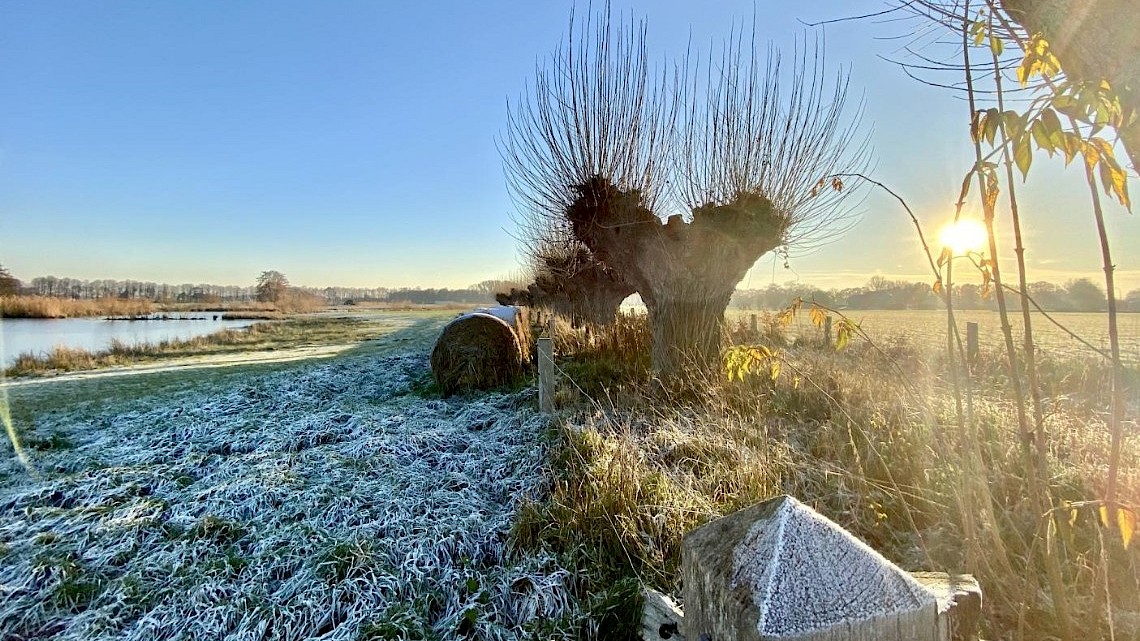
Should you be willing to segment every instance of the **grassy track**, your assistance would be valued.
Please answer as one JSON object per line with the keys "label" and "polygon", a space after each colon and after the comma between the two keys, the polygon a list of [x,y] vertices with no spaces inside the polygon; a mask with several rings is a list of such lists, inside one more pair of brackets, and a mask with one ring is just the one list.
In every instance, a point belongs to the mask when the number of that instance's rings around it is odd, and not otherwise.
{"label": "grassy track", "polygon": [[443,321],[438,316],[417,321],[335,358],[316,361],[30,385],[11,390],[14,417],[35,470],[30,473],[8,454],[0,468],[0,638],[117,639],[412,639],[572,637],[584,622],[571,590],[572,576],[550,553],[512,554],[507,537],[519,502],[538,500],[544,491],[543,419],[534,413],[530,393],[444,401],[412,394],[427,376],[425,348]]}

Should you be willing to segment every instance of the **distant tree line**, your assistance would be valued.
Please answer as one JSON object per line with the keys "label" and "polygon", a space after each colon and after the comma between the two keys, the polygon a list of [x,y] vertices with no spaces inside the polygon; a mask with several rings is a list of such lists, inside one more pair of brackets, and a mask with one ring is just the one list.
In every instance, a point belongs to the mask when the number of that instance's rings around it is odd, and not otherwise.
{"label": "distant tree line", "polygon": [[[49,276],[34,278],[25,285],[0,264],[0,295],[34,295],[78,299],[116,298],[149,300],[155,302],[208,303],[250,302],[260,299],[257,285],[169,284],[129,280],[87,280]],[[786,308],[797,297],[839,309],[939,309],[942,303],[928,284],[874,277],[861,287],[825,290],[805,284],[771,285],[762,289],[737,289],[730,306],[741,309],[774,310]],[[417,304],[455,303],[477,305],[493,304],[495,293],[510,291],[511,287],[521,287],[519,282],[508,280],[486,280],[463,289],[427,288],[289,287],[294,290],[323,298],[328,304],[375,302]],[[1103,289],[1086,277],[1058,284],[1042,281],[1029,284],[1029,294],[1038,305],[1049,311],[1105,311],[1106,299]],[[992,294],[984,296],[981,285],[961,284],[954,287],[955,307],[961,309],[996,309]],[[1140,312],[1140,288],[1127,293],[1120,302],[1122,311]]]}
{"label": "distant tree line", "polygon": [[[30,295],[77,299],[95,299],[111,297],[123,299],[142,299],[159,302],[196,303],[251,302],[259,299],[256,285],[245,286],[183,283],[175,285],[145,281],[101,279],[89,280],[51,276],[37,277],[25,283],[13,278],[5,270],[0,276],[0,295]],[[323,298],[331,304],[339,303],[349,299],[378,301],[384,300],[389,290],[385,288],[333,287],[318,288],[308,287],[292,288]]]}
{"label": "distant tree line", "polygon": [[[796,297],[838,309],[879,309],[892,310],[915,309],[941,309],[942,303],[929,284],[891,280],[881,277],[875,277],[862,287],[825,290],[808,285],[793,284],[782,286],[773,284],[763,289],[736,290],[730,306],[737,308],[774,310],[786,308]],[[1098,312],[1106,310],[1107,300],[1104,290],[1088,278],[1077,278],[1062,285],[1041,281],[1028,284],[1028,293],[1035,303],[1047,311]],[[954,285],[954,306],[959,309],[997,309],[994,297],[977,284]],[[1121,301],[1122,311],[1140,312],[1140,289],[1128,293]]]}
{"label": "distant tree line", "polygon": [[31,295],[75,299],[97,299],[102,298],[137,299],[171,303],[203,303],[208,304],[275,300],[286,288],[322,298],[329,304],[377,302],[419,304],[458,303],[477,305],[494,304],[494,293],[517,283],[503,280],[487,280],[462,289],[419,288],[299,287],[290,285],[282,273],[273,271],[263,272],[256,283],[249,286],[201,284],[183,284],[173,285],[146,281],[102,279],[88,280],[50,276],[36,277],[25,284],[11,275],[8,270],[0,265],[0,295]]}

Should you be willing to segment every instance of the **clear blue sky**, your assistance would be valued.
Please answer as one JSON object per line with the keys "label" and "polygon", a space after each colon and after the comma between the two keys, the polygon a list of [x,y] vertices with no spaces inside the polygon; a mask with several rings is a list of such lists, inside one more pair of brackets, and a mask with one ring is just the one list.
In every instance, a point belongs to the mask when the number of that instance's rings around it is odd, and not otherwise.
{"label": "clear blue sky", "polygon": [[[494,140],[504,129],[507,99],[518,97],[539,61],[565,38],[571,1],[553,2],[65,2],[0,0],[0,262],[24,280],[38,275],[245,284],[266,268],[282,271],[297,285],[460,286],[508,274],[517,264],[508,197]],[[866,93],[866,124],[874,128],[875,175],[906,197],[932,231],[949,215],[961,177],[973,161],[966,134],[967,107],[946,91],[923,86],[878,56],[898,56],[899,36],[914,24],[865,22],[832,24],[826,28],[829,63],[853,65],[853,87]],[[789,49],[806,22],[883,9],[882,1],[831,0],[811,2],[685,1],[614,2],[615,11],[647,16],[654,57],[682,54],[690,39],[701,49],[758,11],[759,37]],[[791,272],[763,258],[741,286],[800,280],[830,287],[862,284],[874,273],[927,279],[917,241],[901,209],[889,199],[875,194],[865,203],[863,221],[844,238],[813,255],[793,260]],[[1033,277],[1060,281],[1076,275],[1098,275],[1099,264],[1084,183],[1041,158],[1023,194]],[[1118,207],[1109,211],[1123,290],[1140,287],[1140,223]]]}

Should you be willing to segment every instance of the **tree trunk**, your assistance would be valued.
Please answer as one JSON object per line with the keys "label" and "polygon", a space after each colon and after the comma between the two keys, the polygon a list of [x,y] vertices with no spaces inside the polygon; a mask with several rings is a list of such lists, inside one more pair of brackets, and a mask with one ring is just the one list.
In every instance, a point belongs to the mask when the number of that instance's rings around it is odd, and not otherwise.
{"label": "tree trunk", "polygon": [[708,371],[718,364],[722,346],[724,313],[732,293],[731,287],[726,291],[712,292],[696,283],[661,282],[656,289],[660,294],[647,304],[653,339],[652,363],[659,376],[672,376],[688,370]]}
{"label": "tree trunk", "polygon": [[[1140,31],[1135,27],[1136,3],[1132,0],[1002,0],[1001,4],[1011,18],[1031,34],[1040,33],[1044,35],[1066,75],[1074,81],[1085,82],[1107,80],[1119,96],[1124,108],[1140,111]],[[1140,171],[1140,120],[1118,131],[1135,169]]]}
{"label": "tree trunk", "polygon": [[765,197],[750,193],[738,194],[732,202],[721,205],[710,204],[693,210],[691,223],[676,214],[664,222],[644,206],[637,190],[622,191],[600,176],[577,187],[579,195],[567,211],[575,236],[602,262],[640,294],[649,311],[654,343],[652,357],[654,372],[663,379],[674,377],[690,364],[704,369],[718,364],[724,312],[736,286],[758,258],[782,243],[787,227],[786,219]]}

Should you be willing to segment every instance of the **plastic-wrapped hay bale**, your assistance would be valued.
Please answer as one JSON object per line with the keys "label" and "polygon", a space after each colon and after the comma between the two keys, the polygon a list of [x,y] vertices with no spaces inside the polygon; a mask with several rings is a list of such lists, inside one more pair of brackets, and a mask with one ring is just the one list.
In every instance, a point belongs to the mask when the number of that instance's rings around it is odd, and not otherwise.
{"label": "plastic-wrapped hay bale", "polygon": [[499,314],[477,312],[460,316],[445,326],[436,342],[431,354],[431,365],[434,378],[444,396],[464,391],[495,388],[516,381],[522,373],[524,353],[514,327]]}

